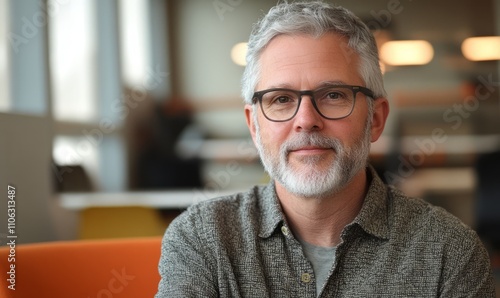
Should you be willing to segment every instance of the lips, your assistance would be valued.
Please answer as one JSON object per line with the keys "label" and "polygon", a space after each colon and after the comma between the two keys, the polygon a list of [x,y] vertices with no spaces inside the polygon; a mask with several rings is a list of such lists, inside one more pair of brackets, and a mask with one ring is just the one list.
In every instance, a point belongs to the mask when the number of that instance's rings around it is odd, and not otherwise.
{"label": "lips", "polygon": [[326,151],[333,150],[333,148],[329,147],[308,146],[307,146],[303,147],[297,148],[294,149],[292,149],[289,151],[295,153],[308,154],[316,154],[323,153]]}
{"label": "lips", "polygon": [[280,149],[281,153],[280,154],[283,158],[287,158],[289,154],[308,156],[327,154],[331,152],[338,153],[342,148],[341,142],[335,138],[329,138],[318,133],[313,133],[309,134],[300,134],[294,135],[288,140],[283,143]]}

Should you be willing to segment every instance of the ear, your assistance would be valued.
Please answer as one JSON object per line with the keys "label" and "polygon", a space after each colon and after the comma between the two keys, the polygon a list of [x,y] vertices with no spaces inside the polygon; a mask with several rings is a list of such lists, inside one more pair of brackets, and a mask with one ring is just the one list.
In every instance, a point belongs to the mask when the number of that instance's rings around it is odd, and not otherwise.
{"label": "ear", "polygon": [[255,144],[256,138],[256,130],[254,120],[255,118],[253,114],[254,113],[254,109],[253,105],[247,104],[246,104],[244,110],[245,108],[245,112],[246,122],[248,127],[251,135],[254,142]]}
{"label": "ear", "polygon": [[385,125],[389,112],[389,104],[387,98],[378,98],[374,100],[374,112],[372,116],[371,138],[371,142],[377,141],[381,135],[384,129]]}

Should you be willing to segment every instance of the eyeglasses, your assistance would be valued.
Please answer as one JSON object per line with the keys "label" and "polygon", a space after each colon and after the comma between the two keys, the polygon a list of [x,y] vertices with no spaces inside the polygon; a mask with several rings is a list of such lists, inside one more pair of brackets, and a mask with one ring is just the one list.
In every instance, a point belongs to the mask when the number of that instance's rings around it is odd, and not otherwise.
{"label": "eyeglasses", "polygon": [[361,86],[343,85],[333,85],[311,90],[305,90],[301,91],[282,88],[274,88],[255,92],[253,96],[252,103],[254,104],[258,101],[264,115],[268,120],[276,122],[282,122],[290,120],[295,116],[298,111],[303,95],[310,96],[313,105],[315,109],[322,117],[332,120],[344,118],[350,115],[354,109],[356,94],[360,92],[373,99],[374,95],[370,89]]}

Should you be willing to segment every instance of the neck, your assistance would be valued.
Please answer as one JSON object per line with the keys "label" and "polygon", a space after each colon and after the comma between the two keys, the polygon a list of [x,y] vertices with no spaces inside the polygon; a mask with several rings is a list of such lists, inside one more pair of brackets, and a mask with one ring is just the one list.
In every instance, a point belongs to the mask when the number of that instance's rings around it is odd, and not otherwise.
{"label": "neck", "polygon": [[294,195],[290,193],[280,184],[276,181],[276,191],[286,217],[290,227],[297,237],[308,243],[319,246],[337,246],[340,242],[340,235],[345,226],[352,222],[359,212],[363,203],[368,184],[367,179],[366,170],[364,169],[353,177],[346,187],[339,192],[328,197],[321,198],[305,198]]}

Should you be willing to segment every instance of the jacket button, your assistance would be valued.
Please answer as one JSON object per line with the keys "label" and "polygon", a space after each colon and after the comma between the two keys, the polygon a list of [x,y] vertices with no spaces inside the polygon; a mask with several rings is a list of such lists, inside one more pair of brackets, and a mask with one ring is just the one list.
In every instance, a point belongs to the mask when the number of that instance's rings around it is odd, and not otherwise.
{"label": "jacket button", "polygon": [[309,283],[311,280],[311,275],[308,273],[303,273],[301,276],[301,278],[302,282],[307,283]]}

